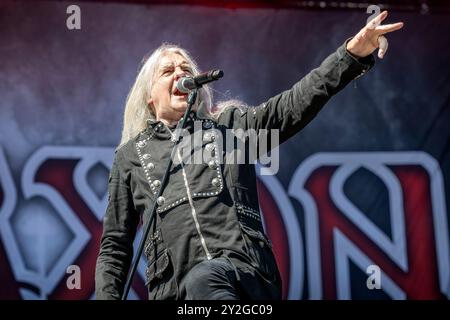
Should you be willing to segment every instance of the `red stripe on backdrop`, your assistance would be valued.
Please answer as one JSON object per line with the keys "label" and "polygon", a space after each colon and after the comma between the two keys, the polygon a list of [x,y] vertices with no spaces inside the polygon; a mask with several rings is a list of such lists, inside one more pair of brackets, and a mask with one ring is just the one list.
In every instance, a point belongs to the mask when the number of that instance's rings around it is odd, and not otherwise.
{"label": "red stripe on backdrop", "polygon": [[305,186],[315,198],[319,216],[323,286],[325,299],[336,299],[336,283],[333,234],[333,229],[337,228],[389,276],[400,288],[406,292],[408,299],[432,299],[443,298],[439,288],[438,275],[434,242],[432,215],[430,197],[429,180],[427,174],[421,167],[406,167],[400,168],[395,168],[394,172],[398,177],[403,189],[403,194],[406,230],[408,265],[409,270],[405,273],[359,229],[338,210],[329,195],[330,180],[336,168],[332,167],[324,167],[314,171]]}
{"label": "red stripe on backdrop", "polygon": [[0,273],[1,277],[0,294],[0,300],[14,300],[21,299],[19,292],[19,286],[15,279],[9,263],[8,262],[7,256],[2,242],[0,240]]}
{"label": "red stripe on backdrop", "polygon": [[[49,299],[64,299],[83,300],[91,298],[94,292],[95,286],[94,280],[96,259],[99,251],[99,247],[102,230],[102,224],[85,203],[76,190],[73,183],[73,177],[74,171],[77,161],[73,160],[47,160],[41,167],[36,175],[36,181],[47,184],[56,189],[72,209],[90,234],[91,238],[79,256],[73,263],[81,268],[81,289],[75,289],[71,290],[67,288],[66,283],[68,275],[64,277],[60,283],[49,297]],[[141,299],[147,298],[147,290],[141,279],[134,279],[133,288]]]}
{"label": "red stripe on backdrop", "polygon": [[402,273],[394,276],[399,278],[399,282],[407,293],[409,299],[435,299],[444,298],[440,293],[437,266],[437,260],[434,235],[430,184],[430,180],[428,175],[423,168],[419,167],[405,166],[400,167],[394,167],[393,170],[399,179],[403,192],[403,198],[405,206],[405,217],[407,240],[408,259],[410,272],[407,274]]}

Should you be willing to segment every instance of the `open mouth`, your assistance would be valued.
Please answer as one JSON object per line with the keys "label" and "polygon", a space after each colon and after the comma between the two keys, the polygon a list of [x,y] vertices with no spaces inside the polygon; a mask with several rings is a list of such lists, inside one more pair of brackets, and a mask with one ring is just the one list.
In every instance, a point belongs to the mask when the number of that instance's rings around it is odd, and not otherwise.
{"label": "open mouth", "polygon": [[178,90],[179,89],[175,86],[174,90],[172,92],[173,95],[178,96],[186,96],[187,94],[188,93],[184,93]]}

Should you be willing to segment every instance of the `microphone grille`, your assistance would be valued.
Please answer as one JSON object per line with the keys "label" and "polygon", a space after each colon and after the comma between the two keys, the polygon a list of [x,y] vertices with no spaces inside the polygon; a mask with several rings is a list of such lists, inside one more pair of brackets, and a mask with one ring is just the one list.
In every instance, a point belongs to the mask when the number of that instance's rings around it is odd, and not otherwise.
{"label": "microphone grille", "polygon": [[218,69],[216,70],[214,70],[212,74],[212,77],[217,80],[218,79],[223,77],[224,73],[222,70]]}
{"label": "microphone grille", "polygon": [[178,81],[177,86],[177,88],[180,92],[187,93],[189,92],[189,89],[186,83],[184,83],[190,79],[187,77],[183,77]]}

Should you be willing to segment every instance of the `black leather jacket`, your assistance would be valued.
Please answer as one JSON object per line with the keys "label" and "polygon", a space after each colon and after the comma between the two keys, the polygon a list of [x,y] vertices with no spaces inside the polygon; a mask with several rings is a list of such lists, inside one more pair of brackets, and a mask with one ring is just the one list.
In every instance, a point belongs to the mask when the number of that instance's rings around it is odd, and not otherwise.
{"label": "black leather jacket", "polygon": [[[264,232],[259,211],[255,169],[254,164],[235,164],[224,161],[220,145],[227,129],[279,129],[280,144],[302,129],[318,112],[330,98],[352,80],[363,74],[374,65],[373,55],[357,60],[347,52],[344,44],[321,64],[290,89],[274,97],[257,107],[245,109],[229,108],[216,119],[197,113],[191,113],[186,130],[192,133],[195,123],[200,124],[203,132],[199,147],[211,157],[202,164],[173,164],[168,183],[161,199],[155,199],[173,143],[171,131],[160,122],[148,122],[148,128],[117,150],[109,178],[109,202],[104,221],[104,229],[96,269],[96,294],[98,299],[120,299],[132,256],[132,246],[137,226],[141,219],[146,222],[152,202],[157,201],[158,205],[155,223],[146,242],[145,251],[148,260],[147,281],[150,299],[185,298],[184,276],[197,262],[217,256],[227,256],[233,264],[249,273],[262,278],[273,292],[273,298],[280,298],[281,281],[270,243]],[[248,150],[248,139],[245,145]]]}

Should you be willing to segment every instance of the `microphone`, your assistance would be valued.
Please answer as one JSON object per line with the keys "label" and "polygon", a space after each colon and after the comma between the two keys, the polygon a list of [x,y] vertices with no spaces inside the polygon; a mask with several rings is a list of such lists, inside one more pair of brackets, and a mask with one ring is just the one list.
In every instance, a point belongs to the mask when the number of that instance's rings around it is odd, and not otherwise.
{"label": "microphone", "polygon": [[212,70],[198,75],[194,77],[183,77],[179,80],[177,84],[177,88],[180,92],[187,93],[191,90],[202,87],[204,84],[220,79],[224,74],[223,70],[216,69],[218,70]]}

